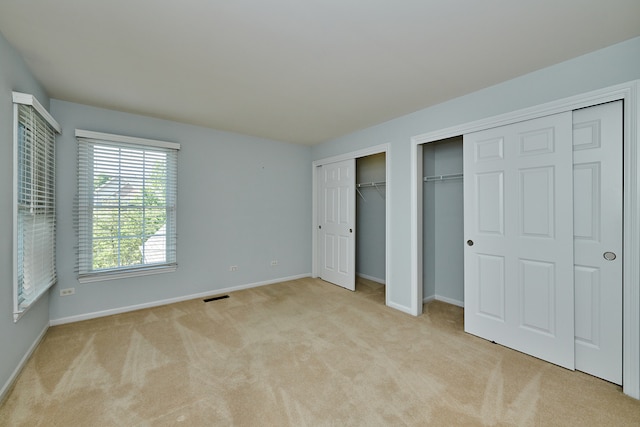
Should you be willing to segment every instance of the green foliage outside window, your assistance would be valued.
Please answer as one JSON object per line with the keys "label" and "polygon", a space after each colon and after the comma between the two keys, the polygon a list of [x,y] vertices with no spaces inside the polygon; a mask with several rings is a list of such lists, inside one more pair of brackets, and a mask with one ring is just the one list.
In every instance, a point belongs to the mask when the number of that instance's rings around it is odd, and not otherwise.
{"label": "green foliage outside window", "polygon": [[138,178],[134,185],[129,185],[124,178],[100,174],[94,177],[95,193],[108,192],[109,183],[115,183],[115,190],[113,194],[101,195],[94,195],[94,205],[92,218],[93,228],[93,269],[96,270],[145,264],[144,243],[166,224],[167,217],[166,206],[166,162],[156,162],[151,171],[144,179]]}

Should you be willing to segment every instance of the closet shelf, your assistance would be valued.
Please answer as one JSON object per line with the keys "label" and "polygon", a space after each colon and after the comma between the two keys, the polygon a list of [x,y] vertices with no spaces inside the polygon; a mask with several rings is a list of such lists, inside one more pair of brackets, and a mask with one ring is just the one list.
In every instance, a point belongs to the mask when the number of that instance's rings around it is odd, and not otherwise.
{"label": "closet shelf", "polygon": [[381,186],[385,186],[387,182],[383,181],[379,181],[377,182],[357,183],[356,186],[356,190],[362,199],[366,202],[366,200],[363,195],[360,191],[360,188],[364,188],[371,187],[375,188],[378,193],[384,198],[384,194],[380,191],[379,187]]}
{"label": "closet shelf", "polygon": [[357,189],[358,188],[373,187],[384,186],[386,185],[386,181],[381,181],[377,182],[373,182],[361,183],[356,184]]}
{"label": "closet shelf", "polygon": [[463,179],[463,173],[457,173],[453,174],[449,174],[439,175],[428,176],[424,177],[424,182],[444,181],[445,180]]}

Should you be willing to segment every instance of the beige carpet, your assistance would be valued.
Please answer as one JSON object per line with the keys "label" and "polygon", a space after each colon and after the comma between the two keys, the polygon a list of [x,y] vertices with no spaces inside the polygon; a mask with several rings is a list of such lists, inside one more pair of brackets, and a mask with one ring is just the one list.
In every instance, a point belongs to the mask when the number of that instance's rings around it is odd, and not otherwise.
{"label": "beige carpet", "polygon": [[0,408],[0,426],[143,426],[147,425],[224,426],[293,426],[356,425],[360,426],[445,425],[599,425],[640,425],[640,402],[622,395],[620,387],[582,373],[569,371],[463,333],[463,309],[437,302],[426,305],[423,316],[415,318],[384,306],[384,287],[365,280],[359,281],[355,294],[316,279],[305,279],[231,293],[230,298],[207,303],[197,300],[51,328],[20,376],[12,392]]}

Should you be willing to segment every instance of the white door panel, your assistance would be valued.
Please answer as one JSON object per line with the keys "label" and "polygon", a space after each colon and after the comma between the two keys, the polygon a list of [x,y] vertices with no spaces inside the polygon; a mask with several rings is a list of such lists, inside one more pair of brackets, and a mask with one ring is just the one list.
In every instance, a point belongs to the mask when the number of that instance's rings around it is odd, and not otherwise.
{"label": "white door panel", "polygon": [[465,331],[571,369],[574,365],[573,262],[572,143],[572,116],[569,112],[464,135],[464,175],[465,236],[468,240],[465,249]]}
{"label": "white door panel", "polygon": [[318,171],[319,199],[318,229],[320,246],[319,250],[320,258],[320,278],[351,290],[355,290],[355,164],[355,158],[345,161],[333,163],[321,166]]}
{"label": "white door panel", "polygon": [[[573,117],[574,175],[574,240],[575,262],[575,335],[576,369],[583,371],[618,384],[622,383],[622,181],[622,100],[575,111]],[[609,261],[602,256],[606,252],[616,253],[616,259]]]}

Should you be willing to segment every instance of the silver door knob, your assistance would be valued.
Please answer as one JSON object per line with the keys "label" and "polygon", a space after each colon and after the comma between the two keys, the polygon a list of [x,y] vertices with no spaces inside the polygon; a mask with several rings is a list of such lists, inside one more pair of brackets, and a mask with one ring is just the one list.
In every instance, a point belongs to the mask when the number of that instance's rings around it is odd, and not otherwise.
{"label": "silver door knob", "polygon": [[615,260],[617,256],[616,255],[614,252],[606,251],[608,252],[604,252],[603,256],[605,260],[610,261],[611,261]]}

